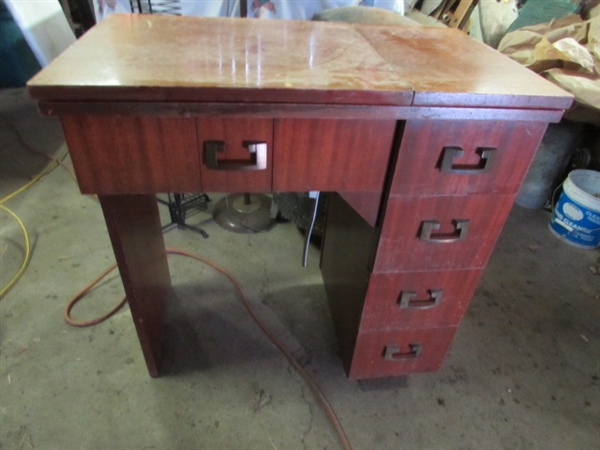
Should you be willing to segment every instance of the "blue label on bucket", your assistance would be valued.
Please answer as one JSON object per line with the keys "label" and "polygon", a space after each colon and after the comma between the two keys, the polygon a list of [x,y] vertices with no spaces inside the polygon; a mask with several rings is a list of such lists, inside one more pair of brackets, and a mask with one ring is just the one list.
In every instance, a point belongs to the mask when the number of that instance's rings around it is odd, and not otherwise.
{"label": "blue label on bucket", "polygon": [[574,202],[564,191],[560,197],[552,216],[550,226],[553,231],[558,235],[578,246],[591,249],[600,246],[600,214]]}

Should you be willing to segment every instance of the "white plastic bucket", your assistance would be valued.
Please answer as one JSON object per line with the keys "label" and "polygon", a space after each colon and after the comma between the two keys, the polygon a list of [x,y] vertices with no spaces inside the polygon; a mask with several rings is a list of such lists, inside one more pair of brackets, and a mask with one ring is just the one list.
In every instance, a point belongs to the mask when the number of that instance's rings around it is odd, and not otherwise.
{"label": "white plastic bucket", "polygon": [[600,172],[589,170],[573,170],[563,184],[563,191],[553,212],[549,226],[550,231],[558,238],[569,244],[582,249],[595,249],[600,247]]}

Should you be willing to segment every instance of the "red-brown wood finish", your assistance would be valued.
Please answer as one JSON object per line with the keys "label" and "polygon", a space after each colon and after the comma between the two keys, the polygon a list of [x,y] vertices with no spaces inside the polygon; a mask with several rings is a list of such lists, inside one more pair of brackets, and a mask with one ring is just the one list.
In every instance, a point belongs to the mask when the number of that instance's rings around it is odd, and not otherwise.
{"label": "red-brown wood finish", "polygon": [[273,187],[275,191],[306,191],[313,190],[382,192],[389,159],[392,141],[396,127],[396,120],[325,120],[280,119],[275,121],[275,167]]}
{"label": "red-brown wood finish", "polygon": [[233,18],[177,17],[154,15],[135,15],[113,14],[87,33],[30,82],[31,92],[35,98],[74,99],[113,101],[137,100],[166,102],[175,101],[278,102],[336,104],[377,104],[410,105],[413,97],[411,88],[356,30],[347,24],[301,21],[271,21],[265,24],[259,21]]}
{"label": "red-brown wood finish", "polygon": [[191,119],[170,117],[144,117],[136,116],[120,117],[108,116],[69,115],[61,117],[65,138],[70,151],[81,192],[87,194],[145,194],[176,191],[192,192],[201,191],[195,120]]}
{"label": "red-brown wood finish", "polygon": [[382,198],[382,192],[345,192],[337,192],[367,223],[373,227],[377,226]]}
{"label": "red-brown wood finish", "polygon": [[[202,189],[207,192],[268,192],[272,190],[273,159],[273,121],[268,119],[230,118],[206,117],[197,119],[199,150],[201,157]],[[245,144],[252,142],[267,143],[267,164],[265,169],[259,170],[231,170],[213,169],[207,166],[205,155],[206,149],[206,142],[221,141],[225,143],[224,152],[219,152],[218,161],[234,161],[249,162],[251,156]],[[226,164],[221,165],[226,169]]]}
{"label": "red-brown wood finish", "polygon": [[[454,196],[393,198],[389,200],[373,272],[377,273],[384,272],[481,268],[485,266],[498,236],[514,201],[514,195],[500,195],[494,196],[473,195],[469,196]],[[433,234],[434,239],[440,234],[452,235],[457,231],[452,221],[462,219],[469,220],[469,227],[465,240],[447,243],[427,242],[421,236],[423,221],[436,220],[440,223],[440,229]]]}
{"label": "red-brown wood finish", "polygon": [[299,21],[271,21],[266,23],[254,20],[226,18],[179,17],[113,14],[87,33],[29,83],[31,95],[39,99],[122,101],[202,101],[335,104],[458,106],[565,109],[572,103],[572,96],[501,54],[458,31],[423,27],[406,27]]}
{"label": "red-brown wood finish", "polygon": [[450,28],[441,30],[427,27],[408,27],[354,26],[386,61],[391,64],[403,80],[407,80],[415,92],[412,105],[446,106],[509,107],[565,109],[571,105],[572,100],[566,99],[559,88],[538,83],[536,74],[526,69],[515,61],[508,59],[481,42],[475,40],[459,30]]}
{"label": "red-brown wood finish", "polygon": [[470,107],[461,108],[428,106],[420,107],[416,106],[358,105],[284,103],[194,102],[170,102],[166,103],[145,101],[113,102],[87,101],[39,100],[38,107],[43,115],[57,116],[79,114],[91,115],[152,116],[201,117],[205,116],[232,117],[313,119],[380,120],[399,119],[403,120],[429,118],[427,119],[482,121],[490,120],[497,121],[512,121],[552,123],[559,122],[563,114],[563,110],[541,109],[530,110],[524,109],[478,108]]}
{"label": "red-brown wood finish", "polygon": [[[405,272],[389,274],[373,274],[370,279],[361,320],[361,331],[404,329],[433,327],[440,326],[458,326],[466,310],[483,270],[464,270],[433,271],[421,272]],[[401,308],[400,300],[403,293],[415,292],[416,296],[412,298],[407,308]],[[434,306],[434,302],[431,298],[431,293],[439,290],[439,302]]]}
{"label": "red-brown wood finish", "polygon": [[[416,120],[406,123],[391,190],[391,195],[453,195],[507,193],[516,193],[519,187],[546,129],[546,123],[531,122],[423,120]],[[449,173],[442,170],[441,164],[445,151],[452,147],[456,147],[464,150],[463,157],[453,159],[453,167],[460,169],[462,165],[469,173],[459,174]],[[493,155],[489,161],[482,161],[478,150],[492,149]],[[484,172],[480,167],[484,164],[490,164]]]}
{"label": "red-brown wood finish", "polygon": [[99,197],[130,309],[140,342],[149,373],[154,377],[158,376],[164,331],[163,325],[171,282],[155,195],[135,195],[103,196]]}
{"label": "red-brown wood finish", "polygon": [[352,359],[364,301],[370,277],[370,265],[377,236],[377,231],[372,227],[336,193],[329,195],[327,211],[327,224],[321,254],[321,270],[333,319],[344,364],[348,369]]}
{"label": "red-brown wood finish", "polygon": [[[456,331],[457,327],[441,327],[437,328],[384,331],[359,332],[350,366],[347,370],[350,379],[359,379],[394,376],[418,372],[426,372],[439,370]],[[399,351],[395,360],[386,360],[385,356],[386,350],[393,346],[397,347]],[[415,355],[416,346],[420,347],[420,355]]]}
{"label": "red-brown wood finish", "polygon": [[[83,193],[98,193],[150,375],[158,375],[164,313],[170,282],[154,193],[192,191],[249,192],[279,190],[339,190],[330,200],[321,267],[344,365],[351,379],[391,376],[438,369],[505,220],[547,122],[558,121],[574,97],[515,62],[456,30],[327,23],[135,15],[112,15],[93,28],[27,84],[43,113],[60,116]],[[218,161],[250,161],[245,143],[265,142],[268,147],[265,170],[219,170],[207,166],[206,141],[226,143]],[[447,243],[423,241],[419,236],[430,220],[441,224],[432,239],[453,238],[453,220],[469,220],[466,239]],[[481,167],[477,150],[494,155],[494,163],[486,173],[472,173]],[[398,308],[404,290],[416,292],[411,307],[433,306],[428,309]],[[464,151],[465,156],[445,163],[443,156]],[[442,289],[442,300],[437,306],[428,296]],[[467,174],[449,173],[445,170],[467,170]]]}

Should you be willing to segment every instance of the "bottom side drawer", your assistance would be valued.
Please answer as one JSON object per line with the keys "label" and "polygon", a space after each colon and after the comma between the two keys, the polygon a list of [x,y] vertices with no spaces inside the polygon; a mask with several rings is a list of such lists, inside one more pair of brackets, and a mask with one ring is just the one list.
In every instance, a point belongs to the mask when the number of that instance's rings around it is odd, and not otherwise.
{"label": "bottom side drawer", "polygon": [[441,366],[458,327],[442,327],[437,328],[402,330],[359,333],[348,375],[349,379],[362,379],[403,375],[412,373],[437,371]]}

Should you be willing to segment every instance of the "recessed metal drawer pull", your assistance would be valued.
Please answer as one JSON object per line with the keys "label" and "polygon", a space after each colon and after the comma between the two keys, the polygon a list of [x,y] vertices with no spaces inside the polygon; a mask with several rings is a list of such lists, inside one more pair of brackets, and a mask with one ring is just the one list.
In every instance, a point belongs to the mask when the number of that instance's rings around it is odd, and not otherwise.
{"label": "recessed metal drawer pull", "polygon": [[482,147],[477,150],[480,155],[480,162],[476,165],[464,165],[454,164],[454,160],[460,158],[464,155],[464,150],[459,147],[444,147],[440,170],[442,173],[471,175],[484,173],[490,171],[493,166],[497,149],[494,148]]}
{"label": "recessed metal drawer pull", "polygon": [[267,168],[267,143],[261,142],[243,142],[242,146],[246,147],[250,154],[250,160],[218,160],[218,153],[224,151],[225,145],[225,141],[204,141],[204,162],[210,169],[221,170],[240,171],[263,170]]}
{"label": "recessed metal drawer pull", "polygon": [[453,234],[440,234],[434,235],[433,231],[440,229],[440,223],[435,220],[426,220],[422,222],[421,227],[420,238],[422,241],[436,243],[452,243],[465,240],[467,236],[470,222],[468,219],[455,219],[452,221],[456,230]]}
{"label": "recessed metal drawer pull", "polygon": [[384,359],[387,361],[401,361],[409,359],[418,358],[421,354],[422,348],[422,344],[418,343],[413,343],[408,345],[410,350],[407,352],[401,352],[398,346],[394,345],[386,345],[384,352]]}
{"label": "recessed metal drawer pull", "polygon": [[417,293],[413,291],[402,291],[400,295],[399,308],[402,309],[429,309],[438,306],[442,299],[443,291],[444,290],[438,289],[434,290],[429,290],[429,299],[416,299]]}

